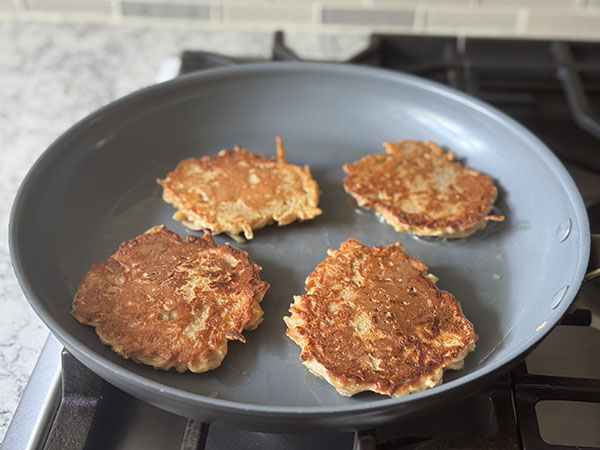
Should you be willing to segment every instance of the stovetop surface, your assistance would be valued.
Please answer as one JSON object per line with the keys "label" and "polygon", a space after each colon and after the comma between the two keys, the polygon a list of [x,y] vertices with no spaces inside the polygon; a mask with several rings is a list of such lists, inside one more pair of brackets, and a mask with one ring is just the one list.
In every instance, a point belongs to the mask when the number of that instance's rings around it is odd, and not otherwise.
{"label": "stovetop surface", "polygon": [[[584,286],[575,305],[563,321],[518,369],[483,391],[455,404],[447,405],[429,414],[355,435],[351,433],[334,433],[313,435],[289,435],[247,432],[222,424],[202,425],[162,410],[136,399],[98,379],[66,352],[61,356],[65,372],[61,374],[59,346],[52,337],[45,349],[18,411],[6,437],[3,448],[168,449],[328,449],[375,448],[374,441],[379,441],[377,448],[420,449],[508,449],[566,448],[547,446],[541,437],[555,444],[574,444],[600,447],[600,429],[593,424],[600,422],[600,408],[572,412],[571,403],[600,405],[600,286],[592,281]],[[369,48],[352,58],[349,63],[373,65],[423,76],[465,91],[493,104],[522,123],[547,143],[565,164],[580,189],[592,220],[592,231],[600,232],[600,127],[596,119],[600,104],[600,44],[538,41],[516,41],[441,37],[374,35]],[[181,59],[181,73],[249,61],[201,52],[185,51]],[[276,34],[274,43],[273,60],[298,59],[293,51],[285,46],[282,34]],[[62,422],[54,421],[61,398],[65,407]],[[577,418],[580,428],[567,426],[569,415]],[[32,424],[31,439],[25,439],[27,417]],[[40,409],[45,412],[32,420],[30,411]]]}

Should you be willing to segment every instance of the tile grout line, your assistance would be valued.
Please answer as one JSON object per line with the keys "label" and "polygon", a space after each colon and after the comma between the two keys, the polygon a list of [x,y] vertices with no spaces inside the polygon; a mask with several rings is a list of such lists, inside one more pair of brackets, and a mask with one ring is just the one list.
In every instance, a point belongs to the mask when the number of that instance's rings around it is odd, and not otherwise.
{"label": "tile grout line", "polygon": [[414,11],[413,28],[416,33],[425,33],[427,25],[427,11],[424,4],[417,4]]}
{"label": "tile grout line", "polygon": [[111,13],[110,22],[113,24],[117,24],[122,23],[123,19],[123,15],[122,6],[121,0],[110,0],[111,8]]}
{"label": "tile grout line", "polygon": [[522,7],[518,9],[516,18],[515,27],[515,33],[518,35],[525,35],[526,33],[530,15],[531,13],[530,9],[526,7]]}
{"label": "tile grout line", "polygon": [[23,12],[25,9],[24,0],[12,0],[12,2],[14,10],[16,20],[20,20],[20,16],[22,16]]}
{"label": "tile grout line", "polygon": [[[191,0],[133,0],[142,8],[146,5],[160,4],[163,8],[159,14],[147,15],[142,11],[139,15],[131,16],[124,14],[123,5],[126,0],[103,0],[102,5],[108,7],[105,11],[59,9],[52,11],[28,7],[27,0],[7,0],[13,7],[9,14],[3,14],[8,20],[25,21],[29,20],[56,23],[145,24],[152,26],[183,27],[198,26],[210,28],[251,29],[263,30],[274,28],[284,28],[326,33],[335,30],[340,33],[371,32],[408,33],[432,35],[451,34],[470,36],[510,37],[519,36],[524,38],[557,37],[568,39],[600,40],[600,28],[596,31],[591,25],[581,28],[566,26],[576,19],[590,15],[597,18],[600,11],[591,0],[579,0],[564,7],[554,7],[538,10],[528,6],[504,5],[500,2],[483,5],[481,0],[471,0],[461,5],[433,4],[417,1],[412,4],[378,3],[374,0],[363,0],[352,2],[331,2],[316,0],[302,3],[298,0],[292,3],[275,0],[258,4],[238,1],[230,4],[223,0],[205,0],[198,2]],[[246,20],[238,14],[232,19],[236,6],[258,10],[273,6],[281,13],[260,21]],[[460,16],[463,11],[481,15],[488,25],[476,26],[476,18],[466,22],[456,19],[436,23],[437,15],[443,15],[445,11],[450,11],[452,16]],[[202,6],[209,12],[203,10],[201,18],[194,15],[169,15],[170,5],[195,7]],[[325,23],[324,14],[329,10],[360,17],[352,20],[342,17],[335,23]],[[556,26],[546,30],[531,29],[533,22],[538,16],[547,21],[556,17]],[[402,17],[402,25],[395,25],[391,19],[380,21],[380,16],[405,11]],[[302,8],[302,20],[298,21],[295,12]],[[504,13],[496,19],[492,20],[495,11]],[[74,5],[83,4],[83,0],[75,0]],[[509,24],[508,15],[514,18]],[[414,16],[409,17],[409,9]],[[372,17],[368,14],[378,12]]]}
{"label": "tile grout line", "polygon": [[311,6],[311,24],[314,26],[318,26],[323,25],[323,3],[321,2],[313,2]]}

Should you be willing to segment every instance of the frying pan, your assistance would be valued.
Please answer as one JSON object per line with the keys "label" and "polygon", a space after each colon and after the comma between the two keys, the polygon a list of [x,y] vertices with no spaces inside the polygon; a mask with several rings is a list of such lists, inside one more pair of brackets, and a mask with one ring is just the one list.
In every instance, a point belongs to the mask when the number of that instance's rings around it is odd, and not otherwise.
{"label": "frying pan", "polygon": [[[349,429],[369,427],[446,404],[486,385],[517,362],[547,334],[566,311],[582,281],[589,254],[589,229],[584,206],[576,187],[561,164],[543,144],[520,125],[493,108],[470,97],[422,79],[381,70],[345,65],[309,63],[268,63],[225,68],[190,75],[134,93],[89,115],[55,141],[30,170],[16,197],[10,223],[11,256],[17,276],[35,312],[73,355],[110,383],[150,403],[179,414],[209,422],[224,422],[243,428],[269,431],[312,430],[328,428]],[[272,284],[263,301],[264,323],[255,331],[246,333],[248,344],[232,343],[221,367],[203,374],[164,372],[123,359],[101,344],[92,328],[80,325],[70,315],[71,301],[80,280],[90,265],[106,259],[123,242],[158,224],[164,224],[183,236],[193,233],[171,219],[173,208],[161,200],[161,188],[155,183],[183,158],[214,153],[239,143],[254,151],[273,156],[275,134],[282,134],[290,162],[309,165],[322,191],[322,216],[308,222],[258,230],[254,240],[241,245],[262,268],[261,277]],[[286,337],[283,320],[293,296],[303,292],[305,278],[326,255],[326,248],[336,248],[351,235],[367,245],[386,245],[400,240],[408,252],[425,262],[439,279],[438,286],[455,294],[480,337],[475,352],[468,356],[463,371],[447,371],[442,386],[400,398],[390,398],[367,392],[347,399],[301,366],[298,347]],[[434,141],[456,153],[466,164],[493,177],[499,186],[498,209],[508,219],[498,227],[489,227],[480,236],[446,242],[419,240],[379,222],[372,213],[358,209],[354,200],[342,190],[342,164],[381,150],[381,142],[408,138]],[[217,235],[217,243],[231,241]]]}

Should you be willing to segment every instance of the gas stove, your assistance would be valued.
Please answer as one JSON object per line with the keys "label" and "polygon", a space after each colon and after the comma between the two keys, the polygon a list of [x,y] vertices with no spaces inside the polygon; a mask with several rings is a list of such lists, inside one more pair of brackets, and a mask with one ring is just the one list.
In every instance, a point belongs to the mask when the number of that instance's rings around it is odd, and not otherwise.
{"label": "gas stove", "polygon": [[[488,388],[459,402],[420,416],[374,429],[310,435],[248,432],[222,424],[204,424],[175,415],[136,399],[103,381],[76,360],[51,336],[45,346],[5,438],[3,449],[192,449],[400,449],[527,449],[600,448],[600,332],[600,284],[597,279],[584,284],[575,302],[560,324],[522,364]],[[466,92],[492,104],[519,121],[544,141],[559,157],[572,175],[586,203],[593,233],[600,233],[600,120],[595,112],[600,110],[600,43],[505,40],[417,36],[373,35],[369,47],[346,62],[401,71],[428,78]],[[205,52],[185,51],[180,57],[166,62],[160,73],[161,80],[173,75],[211,68],[257,61],[251,58],[234,58]],[[283,33],[275,33],[272,60],[300,60],[285,44]]]}

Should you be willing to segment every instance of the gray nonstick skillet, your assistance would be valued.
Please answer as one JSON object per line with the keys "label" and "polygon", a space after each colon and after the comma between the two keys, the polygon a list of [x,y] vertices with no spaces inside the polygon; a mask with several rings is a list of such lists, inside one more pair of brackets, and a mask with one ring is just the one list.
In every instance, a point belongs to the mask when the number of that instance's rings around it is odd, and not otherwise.
{"label": "gray nonstick skillet", "polygon": [[[112,384],[144,400],[178,414],[210,422],[224,422],[244,428],[271,431],[299,431],[322,428],[354,429],[368,427],[437,407],[482,388],[523,358],[559,322],[581,285],[589,254],[589,229],[584,206],[575,185],[559,161],[535,136],[499,111],[464,94],[412,76],[356,66],[312,63],[268,63],[230,67],[189,75],[133,93],[89,115],[57,139],[33,166],[20,188],[13,207],[10,226],[11,256],[19,281],[34,310],[69,351],[84,364]],[[161,200],[161,189],[156,182],[186,157],[207,155],[237,144],[267,155],[275,155],[275,134],[283,136],[289,162],[309,165],[322,191],[320,206],[324,213],[315,220],[283,227],[271,226],[256,232],[254,240],[241,245],[217,235],[216,242],[229,242],[246,250],[263,269],[260,275],[272,285],[263,300],[264,322],[256,331],[246,332],[247,344],[232,342],[221,368],[202,374],[166,372],[125,360],[101,344],[93,329],[79,324],[70,315],[72,296],[88,267],[115,252],[119,244],[160,223],[184,236],[192,232],[170,218],[175,210]],[[438,286],[455,294],[480,337],[475,351],[466,358],[464,370],[446,372],[443,385],[401,399],[366,393],[346,399],[300,364],[298,347],[286,337],[283,319],[294,294],[302,293],[306,276],[326,257],[326,248],[336,248],[351,235],[367,245],[386,245],[399,240],[439,278]],[[373,213],[361,210],[342,189],[343,164],[380,150],[382,141],[408,139],[432,140],[455,153],[466,164],[492,177],[499,186],[498,212],[506,216],[505,222],[471,238],[445,242],[416,239],[379,222]]]}

